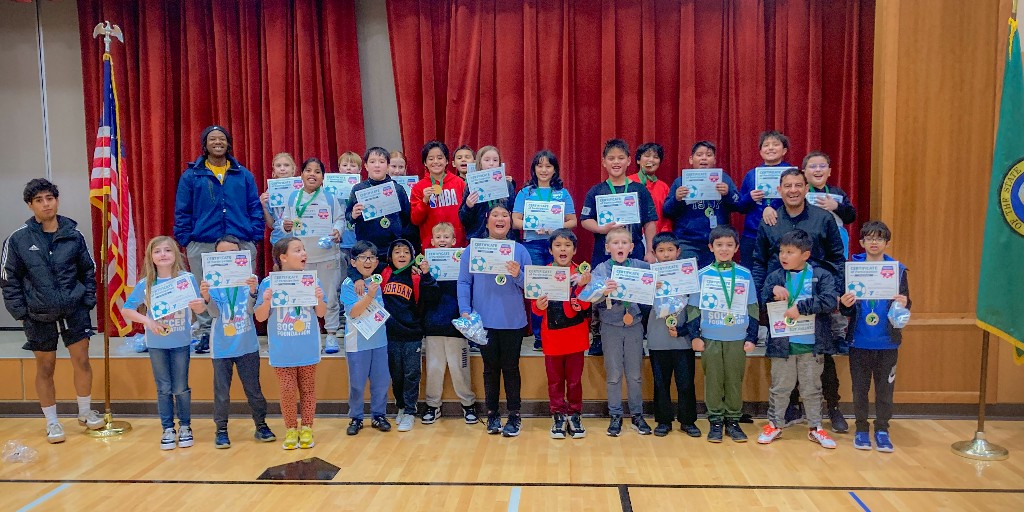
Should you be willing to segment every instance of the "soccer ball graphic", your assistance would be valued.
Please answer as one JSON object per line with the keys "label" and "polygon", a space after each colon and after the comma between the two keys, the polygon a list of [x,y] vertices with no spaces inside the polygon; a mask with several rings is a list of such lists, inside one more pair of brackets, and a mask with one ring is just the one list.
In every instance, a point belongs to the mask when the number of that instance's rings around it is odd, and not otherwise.
{"label": "soccer ball graphic", "polygon": [[625,297],[627,292],[627,287],[620,283],[615,290],[611,296],[616,299],[621,299]]}
{"label": "soccer ball graphic", "polygon": [[285,207],[283,194],[271,194],[268,201],[268,206],[272,208]]}
{"label": "soccer ball graphic", "polygon": [[864,283],[857,281],[859,282],[852,282],[847,284],[847,291],[851,292],[858,298],[863,296],[866,292],[866,286]]}
{"label": "soccer ball graphic", "polygon": [[286,306],[288,303],[288,292],[281,290],[277,290],[272,293],[272,306],[279,307]]}
{"label": "soccer ball graphic", "polygon": [[537,216],[531,215],[524,218],[524,228],[528,230],[536,230],[539,225],[539,221]]}
{"label": "soccer ball graphic", "polygon": [[479,272],[485,270],[485,259],[482,257],[473,257],[471,261],[471,266],[472,270]]}
{"label": "soccer ball graphic", "polygon": [[711,294],[703,294],[701,298],[700,305],[700,309],[709,310],[714,309],[718,306],[718,296]]}
{"label": "soccer ball graphic", "polygon": [[766,183],[761,183],[757,188],[762,191],[766,193],[768,193],[772,192],[773,188],[770,184]]}
{"label": "soccer ball graphic", "polygon": [[536,283],[532,283],[527,285],[525,289],[527,296],[531,298],[536,298],[540,297],[541,293],[541,286]]}
{"label": "soccer ball graphic", "polygon": [[600,224],[608,224],[614,222],[614,215],[609,212],[601,212],[598,219]]}
{"label": "soccer ball graphic", "polygon": [[690,186],[689,189],[689,194],[686,196],[689,198],[694,198],[698,195],[697,194],[696,186]]}
{"label": "soccer ball graphic", "polygon": [[170,313],[170,305],[166,302],[161,301],[155,304],[152,309],[153,312],[156,317],[162,317]]}
{"label": "soccer ball graphic", "polygon": [[372,205],[366,205],[363,211],[363,217],[366,218],[371,218],[375,217],[376,212],[376,208]]}
{"label": "soccer ball graphic", "polygon": [[440,275],[441,270],[439,266],[435,265],[430,267],[430,273],[436,280]]}
{"label": "soccer ball graphic", "polygon": [[669,296],[672,290],[671,284],[667,280],[660,281],[661,285],[657,290],[657,295],[662,296]]}
{"label": "soccer ball graphic", "polygon": [[222,274],[218,271],[213,271],[205,274],[205,280],[210,283],[211,286],[215,287],[220,285],[222,281]]}

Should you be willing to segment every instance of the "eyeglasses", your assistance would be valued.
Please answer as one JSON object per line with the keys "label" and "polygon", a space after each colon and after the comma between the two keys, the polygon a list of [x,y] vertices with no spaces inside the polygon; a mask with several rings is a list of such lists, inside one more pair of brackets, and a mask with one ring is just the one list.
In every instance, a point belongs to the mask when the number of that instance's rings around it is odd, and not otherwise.
{"label": "eyeglasses", "polygon": [[862,242],[870,244],[873,243],[885,244],[888,241],[883,238],[880,238],[871,237],[862,239]]}
{"label": "eyeglasses", "polygon": [[828,164],[812,164],[807,166],[808,171],[809,170],[826,170],[830,167],[829,166]]}
{"label": "eyeglasses", "polygon": [[373,262],[378,260],[378,256],[368,256],[360,255],[355,258],[358,262],[365,263]]}

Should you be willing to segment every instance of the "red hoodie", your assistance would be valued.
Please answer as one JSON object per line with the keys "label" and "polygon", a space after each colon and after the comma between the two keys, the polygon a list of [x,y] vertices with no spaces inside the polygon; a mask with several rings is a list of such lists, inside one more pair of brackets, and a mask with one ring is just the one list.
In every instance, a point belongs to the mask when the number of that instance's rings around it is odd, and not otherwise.
{"label": "red hoodie", "polygon": [[[541,326],[541,337],[544,341],[542,349],[545,355],[553,356],[584,352],[589,348],[590,318],[591,303],[577,298],[583,286],[571,286],[570,291],[571,301],[550,301],[547,309],[543,310],[538,309],[535,300],[529,300],[533,313],[542,317]],[[553,308],[557,308],[558,323],[571,324],[567,327],[556,329],[549,328],[548,314],[553,312]],[[571,275],[579,274],[577,266],[574,262],[571,266]]]}
{"label": "red hoodie", "polygon": [[672,220],[663,215],[663,207],[671,191],[669,185],[664,181],[660,179],[656,180],[641,180],[639,173],[627,177],[632,181],[645,185],[652,197],[658,217],[657,228],[657,232],[673,232],[673,225]]}
{"label": "red hoodie", "polygon": [[411,222],[419,226],[421,242],[424,248],[432,248],[432,230],[435,225],[441,222],[448,222],[453,225],[455,232],[455,242],[453,247],[466,247],[465,232],[459,217],[459,210],[466,186],[463,180],[450,172],[446,172],[442,180],[442,193],[431,197],[429,205],[424,202],[424,190],[433,185],[428,173],[412,187],[410,200],[411,206]]}

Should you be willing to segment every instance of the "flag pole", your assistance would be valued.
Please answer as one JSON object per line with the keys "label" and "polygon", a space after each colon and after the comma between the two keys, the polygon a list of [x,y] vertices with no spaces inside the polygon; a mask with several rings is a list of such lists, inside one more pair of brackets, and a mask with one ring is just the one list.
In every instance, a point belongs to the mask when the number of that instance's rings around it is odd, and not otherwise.
{"label": "flag pole", "polygon": [[[131,423],[123,421],[114,421],[111,406],[110,351],[110,339],[108,329],[110,318],[110,299],[107,284],[109,267],[108,263],[109,225],[109,217],[110,175],[108,175],[108,181],[102,190],[101,223],[102,228],[100,253],[101,271],[101,299],[100,303],[104,311],[100,328],[103,334],[104,342],[104,376],[105,424],[102,428],[95,430],[86,430],[85,433],[91,437],[100,438],[116,437],[124,434],[132,429]],[[108,22],[97,24],[94,30],[93,37],[104,36],[105,54],[109,54],[112,35],[123,42],[119,26],[113,25]],[[119,136],[116,143],[120,144]]]}

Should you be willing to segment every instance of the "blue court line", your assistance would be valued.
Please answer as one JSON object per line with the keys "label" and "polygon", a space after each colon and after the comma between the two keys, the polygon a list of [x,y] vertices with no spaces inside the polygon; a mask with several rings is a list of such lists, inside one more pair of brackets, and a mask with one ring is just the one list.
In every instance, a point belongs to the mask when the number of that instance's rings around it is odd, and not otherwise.
{"label": "blue court line", "polygon": [[20,508],[17,512],[24,512],[32,509],[35,507],[40,505],[67,488],[72,484],[64,483],[47,493],[41,496],[35,500]]}
{"label": "blue court line", "polygon": [[508,507],[508,512],[518,512],[519,508],[521,493],[521,487],[513,487],[511,491],[510,499]]}
{"label": "blue court line", "polygon": [[862,500],[852,491],[848,492],[852,498],[856,501],[865,512],[871,512],[870,510]]}

